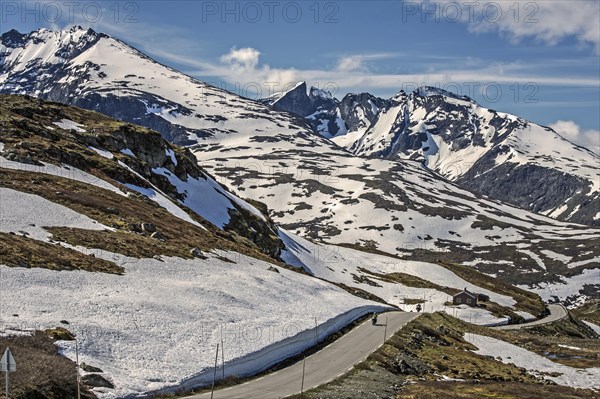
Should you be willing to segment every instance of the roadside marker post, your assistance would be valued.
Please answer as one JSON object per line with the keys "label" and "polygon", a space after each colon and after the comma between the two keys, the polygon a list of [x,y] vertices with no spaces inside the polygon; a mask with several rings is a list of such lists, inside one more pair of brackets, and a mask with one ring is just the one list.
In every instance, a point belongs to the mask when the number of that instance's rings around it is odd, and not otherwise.
{"label": "roadside marker post", "polygon": [[80,384],[80,366],[78,352],[78,342],[77,338],[75,338],[76,356],[76,363],[77,383],[77,399],[80,399],[81,395]]}
{"label": "roadside marker post", "polygon": [[383,344],[385,344],[387,336],[388,317],[386,314],[386,320],[384,328],[384,337]]}
{"label": "roadside marker post", "polygon": [[301,395],[303,396],[304,383],[305,375],[305,367],[306,357],[304,357],[303,362],[302,378],[301,387]]}
{"label": "roadside marker post", "polygon": [[16,362],[9,348],[7,347],[0,361],[0,371],[5,372],[5,395],[6,399],[10,398],[9,397],[9,373],[16,372]]}
{"label": "roadside marker post", "polygon": [[217,346],[215,358],[215,364],[214,368],[212,385],[211,392],[211,399],[213,398],[214,394],[215,383],[216,377],[217,368],[218,360],[219,348],[219,344],[217,344]]}

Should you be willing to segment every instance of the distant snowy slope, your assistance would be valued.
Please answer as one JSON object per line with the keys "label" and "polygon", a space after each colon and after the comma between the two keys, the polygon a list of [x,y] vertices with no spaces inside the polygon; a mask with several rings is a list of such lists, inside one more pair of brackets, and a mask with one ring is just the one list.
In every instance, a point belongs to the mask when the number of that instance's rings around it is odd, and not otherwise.
{"label": "distant snowy slope", "polygon": [[[301,106],[298,101],[287,101],[284,110],[304,116],[316,132],[361,156],[384,158],[397,158],[419,160],[431,169],[469,189],[557,219],[600,226],[600,156],[565,139],[552,130],[515,116],[482,107],[466,96],[458,96],[450,92],[430,87],[423,87],[411,93],[401,92],[387,100],[377,98],[367,93],[346,95],[341,101],[334,99],[321,103],[317,111],[309,115],[299,112],[307,106]],[[298,98],[307,87],[299,86],[272,104],[276,108],[287,96]],[[313,102],[315,110],[317,104],[304,93],[302,104]]]}
{"label": "distant snowy slope", "polygon": [[[282,256],[288,263],[304,269],[314,276],[336,283],[340,283],[366,291],[405,310],[416,311],[416,302],[422,300],[425,313],[446,310],[446,303],[450,301],[451,296],[448,290],[453,288],[457,292],[465,288],[471,291],[489,295],[492,301],[513,311],[516,302],[512,297],[487,290],[487,289],[471,284],[444,267],[431,263],[403,260],[339,246],[313,243],[283,229],[279,232],[287,247]],[[500,318],[483,309],[476,309],[457,307],[451,311],[456,317],[482,325],[506,322],[508,317]],[[413,276],[433,284],[428,288],[411,286],[407,280],[403,285],[401,276],[394,282],[394,276],[399,274]]]}

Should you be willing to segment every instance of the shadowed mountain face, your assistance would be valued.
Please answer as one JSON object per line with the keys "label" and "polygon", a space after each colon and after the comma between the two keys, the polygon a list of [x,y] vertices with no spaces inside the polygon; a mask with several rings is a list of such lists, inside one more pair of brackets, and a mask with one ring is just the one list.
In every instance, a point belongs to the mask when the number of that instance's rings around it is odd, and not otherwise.
{"label": "shadowed mountain face", "polygon": [[[266,203],[275,223],[315,240],[348,244],[385,251],[406,259],[451,260],[524,284],[552,281],[600,266],[592,252],[580,248],[593,248],[598,242],[598,229],[565,223],[474,194],[441,177],[439,173],[480,190],[495,190],[509,197],[510,180],[532,175],[539,182],[556,172],[557,191],[567,186],[574,194],[562,202],[580,198],[591,203],[589,207],[581,205],[573,215],[592,209],[599,193],[586,176],[595,172],[592,165],[564,175],[563,171],[581,164],[580,157],[593,165],[594,156],[550,131],[510,115],[480,108],[470,100],[426,89],[385,100],[366,94],[347,96],[340,102],[325,92],[298,86],[289,100],[287,92],[271,99],[286,110],[240,97],[208,85],[158,63],[119,40],[79,28],[56,32],[41,30],[22,37],[14,32],[2,36],[0,67],[0,92],[26,93],[90,109],[157,130],[169,141],[186,145],[211,175],[241,196]],[[487,173],[496,173],[497,184],[505,167],[511,167],[505,185],[485,186],[483,178]],[[542,196],[540,212],[559,208],[550,195]],[[555,154],[545,134],[569,150]],[[467,169],[452,169],[447,165],[466,160],[474,164]],[[543,254],[545,250],[569,255],[569,262]],[[517,182],[526,197],[535,185]],[[294,104],[301,104],[305,118],[291,113]],[[335,144],[346,139],[348,150]],[[545,143],[536,156],[535,143]],[[328,130],[335,124],[339,130]]]}

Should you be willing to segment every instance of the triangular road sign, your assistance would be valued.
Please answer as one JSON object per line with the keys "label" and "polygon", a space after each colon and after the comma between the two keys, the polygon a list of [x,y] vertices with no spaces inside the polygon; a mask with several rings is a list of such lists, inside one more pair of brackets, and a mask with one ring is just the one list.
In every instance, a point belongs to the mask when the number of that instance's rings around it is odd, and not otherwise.
{"label": "triangular road sign", "polygon": [[6,348],[6,349],[0,361],[0,371],[5,372],[15,372],[16,370],[16,362],[9,348]]}

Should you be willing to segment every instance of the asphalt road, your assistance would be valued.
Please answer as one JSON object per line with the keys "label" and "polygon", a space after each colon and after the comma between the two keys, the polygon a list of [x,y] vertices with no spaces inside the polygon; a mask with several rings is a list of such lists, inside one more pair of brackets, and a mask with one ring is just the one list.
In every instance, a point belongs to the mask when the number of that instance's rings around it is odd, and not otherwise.
{"label": "asphalt road", "polygon": [[[383,344],[384,339],[386,316],[387,318],[387,330],[386,339],[420,314],[416,313],[395,312],[388,312],[379,315],[378,324],[373,326],[370,319],[367,320],[324,348],[305,359],[304,391],[316,387],[330,381],[343,374],[355,365],[363,360]],[[214,391],[214,399],[278,399],[301,392],[302,380],[303,361],[299,361],[289,367],[242,384],[220,390]],[[194,395],[188,398],[203,399],[210,398],[210,392],[202,394]]]}
{"label": "asphalt road", "polygon": [[548,305],[548,309],[550,310],[550,315],[542,319],[540,319],[526,323],[521,324],[509,325],[498,326],[492,328],[507,330],[512,330],[525,328],[537,325],[541,325],[550,323],[561,319],[567,316],[567,311],[563,306],[559,305]]}

